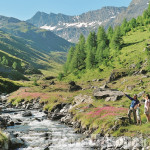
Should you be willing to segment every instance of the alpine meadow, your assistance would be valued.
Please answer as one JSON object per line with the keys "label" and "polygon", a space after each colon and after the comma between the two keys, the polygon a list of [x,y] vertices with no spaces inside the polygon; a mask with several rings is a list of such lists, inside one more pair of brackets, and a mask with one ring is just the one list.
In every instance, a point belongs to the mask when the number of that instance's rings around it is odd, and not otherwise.
{"label": "alpine meadow", "polygon": [[[100,9],[90,10],[81,14],[73,15],[67,15],[61,12],[63,9],[59,10],[59,6],[54,7],[57,2],[51,2],[45,1],[44,5],[37,1],[34,7],[40,8],[33,17],[23,21],[14,17],[6,17],[5,14],[1,14],[0,19],[0,129],[0,150],[79,150],[145,150],[150,150],[150,46],[150,7],[149,0],[132,0],[127,8],[124,2],[120,3],[111,1],[113,6],[98,7]],[[52,7],[60,11],[60,13],[51,12],[50,14],[46,13],[47,8],[53,10]],[[30,2],[22,2],[23,5],[28,4],[28,14],[32,10],[37,10],[29,7]],[[69,5],[75,13],[71,0],[65,3]],[[87,7],[91,4],[87,0]],[[102,0],[101,3],[109,3]],[[64,6],[60,1],[60,5]]]}

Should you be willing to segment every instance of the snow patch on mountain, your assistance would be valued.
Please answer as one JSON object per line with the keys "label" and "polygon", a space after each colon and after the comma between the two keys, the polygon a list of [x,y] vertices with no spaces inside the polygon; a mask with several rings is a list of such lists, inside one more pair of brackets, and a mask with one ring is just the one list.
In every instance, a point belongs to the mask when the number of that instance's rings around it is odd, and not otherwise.
{"label": "snow patch on mountain", "polygon": [[49,26],[45,25],[39,28],[43,29],[50,30],[52,31],[56,29],[58,27],[55,26],[51,27],[53,26]]}
{"label": "snow patch on mountain", "polygon": [[[86,27],[84,28],[90,27],[94,27],[98,25],[100,26],[103,22],[98,21],[94,21],[92,22],[82,22],[68,23],[63,23],[59,22],[57,26],[48,26],[47,24],[43,26],[40,27],[40,28],[53,31],[53,30],[57,30],[58,31],[63,29],[66,28],[74,27],[79,28]],[[115,18],[115,16],[114,16],[110,18]]]}

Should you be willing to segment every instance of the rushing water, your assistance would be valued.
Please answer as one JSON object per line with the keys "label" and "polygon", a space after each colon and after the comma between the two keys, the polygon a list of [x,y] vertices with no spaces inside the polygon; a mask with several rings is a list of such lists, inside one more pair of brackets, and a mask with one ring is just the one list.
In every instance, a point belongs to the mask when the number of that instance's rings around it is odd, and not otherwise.
{"label": "rushing water", "polygon": [[21,111],[17,113],[2,114],[4,115],[8,115],[12,118],[14,119],[18,119],[22,120],[22,124],[9,127],[5,130],[8,132],[18,133],[18,136],[22,138],[25,142],[26,146],[18,149],[16,150],[43,150],[47,147],[51,150],[89,150],[93,149],[91,147],[93,143],[89,140],[81,140],[83,139],[83,135],[74,133],[74,130],[71,128],[58,122],[49,120],[43,112],[36,111],[32,111],[33,116],[31,117],[22,117],[22,113]]}

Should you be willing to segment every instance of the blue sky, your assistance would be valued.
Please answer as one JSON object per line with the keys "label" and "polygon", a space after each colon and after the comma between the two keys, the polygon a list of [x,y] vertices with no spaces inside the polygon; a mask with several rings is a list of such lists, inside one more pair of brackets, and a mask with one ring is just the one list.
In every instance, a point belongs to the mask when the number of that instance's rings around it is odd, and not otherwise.
{"label": "blue sky", "polygon": [[52,12],[55,13],[62,13],[68,15],[78,15],[85,12],[92,10],[100,9],[101,7],[108,6],[127,6],[130,4],[131,0],[0,0],[0,15],[8,16],[10,17],[14,17],[23,20],[29,19],[38,11],[40,11],[48,13]]}

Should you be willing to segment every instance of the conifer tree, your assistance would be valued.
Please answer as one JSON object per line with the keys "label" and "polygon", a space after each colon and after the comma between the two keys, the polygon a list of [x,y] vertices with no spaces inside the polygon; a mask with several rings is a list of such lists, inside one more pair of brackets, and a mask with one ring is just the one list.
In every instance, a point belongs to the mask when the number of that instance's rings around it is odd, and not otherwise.
{"label": "conifer tree", "polygon": [[112,40],[113,33],[113,29],[110,25],[107,31],[107,36],[110,42],[111,38]]}
{"label": "conifer tree", "polygon": [[125,18],[122,23],[121,27],[121,31],[123,35],[125,35],[127,31],[128,32],[129,31],[127,19]]}
{"label": "conifer tree", "polygon": [[70,66],[72,72],[74,69],[78,69],[85,68],[85,60],[86,56],[85,51],[85,37],[81,34],[79,41],[75,48],[75,50],[71,63],[71,68]]}
{"label": "conifer tree", "polygon": [[112,49],[119,50],[120,49],[122,44],[123,44],[122,34],[121,31],[120,26],[117,26],[115,29],[113,36],[111,41],[110,46]]}
{"label": "conifer tree", "polygon": [[97,45],[98,43],[96,54],[96,60],[98,63],[102,63],[104,56],[103,54],[105,53],[105,51],[104,53],[105,49],[109,47],[109,41],[108,41],[106,33],[104,27],[99,27],[97,35]]}
{"label": "conifer tree", "polygon": [[67,56],[67,60],[64,67],[64,72],[67,73],[69,72],[67,71],[70,71],[71,62],[72,60],[75,49],[75,47],[71,47],[69,51]]}
{"label": "conifer tree", "polygon": [[95,65],[96,61],[95,60],[96,51],[97,47],[97,37],[95,32],[90,32],[90,33],[87,39],[86,44],[86,67],[87,69],[91,69],[91,67]]}
{"label": "conifer tree", "polygon": [[133,28],[137,27],[136,19],[134,18],[132,18],[129,22],[130,28]]}

